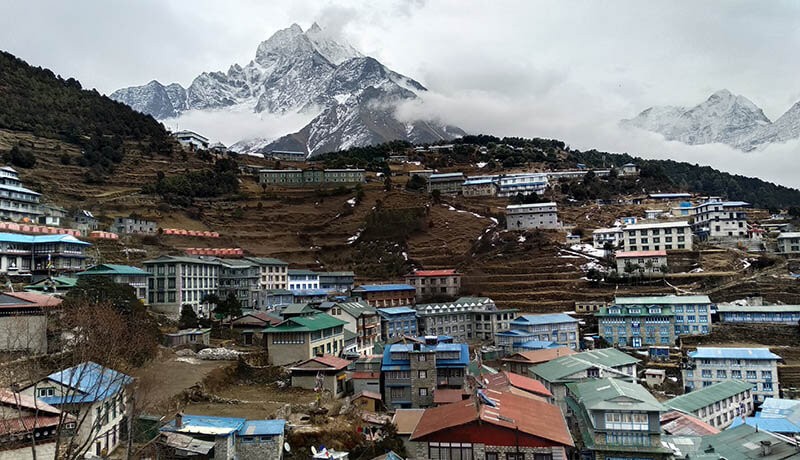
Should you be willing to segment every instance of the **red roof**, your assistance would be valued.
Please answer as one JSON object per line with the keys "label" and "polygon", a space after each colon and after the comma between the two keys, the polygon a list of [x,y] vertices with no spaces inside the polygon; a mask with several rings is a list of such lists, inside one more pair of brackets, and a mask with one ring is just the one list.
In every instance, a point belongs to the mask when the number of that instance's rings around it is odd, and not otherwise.
{"label": "red roof", "polygon": [[497,391],[507,391],[511,386],[536,395],[543,396],[549,398],[553,396],[551,392],[540,382],[531,378],[517,374],[503,371],[495,374],[480,376],[487,388]]}
{"label": "red roof", "polygon": [[315,362],[334,370],[342,370],[351,364],[351,361],[331,355],[324,355],[311,358],[291,368],[293,371],[294,369],[301,370],[306,370],[311,369],[308,367],[300,367],[305,364]]}
{"label": "red roof", "polygon": [[481,402],[477,407],[474,398],[425,410],[410,439],[419,440],[426,436],[445,429],[458,430],[459,426],[478,421],[523,433],[566,446],[573,446],[573,441],[561,411],[557,406],[537,400],[491,390],[485,390],[485,395],[493,401],[494,407]]}
{"label": "red roof", "polygon": [[663,432],[670,435],[681,436],[702,436],[718,434],[720,430],[705,422],[691,415],[677,411],[671,411],[661,415],[660,421]]}
{"label": "red roof", "polygon": [[559,357],[571,355],[576,353],[575,351],[567,347],[560,347],[556,348],[552,348],[519,352],[501,360],[505,362],[520,362],[534,364],[544,363],[550,361]]}
{"label": "red roof", "polygon": [[621,251],[616,253],[615,256],[617,258],[628,258],[651,257],[666,257],[667,255],[666,250],[661,250],[657,251]]}
{"label": "red roof", "polygon": [[461,389],[435,389],[433,393],[434,399],[434,404],[445,404],[457,402],[464,400],[464,391]]}
{"label": "red roof", "polygon": [[365,372],[361,371],[363,372],[354,372],[351,374],[351,378],[354,379],[376,379],[380,378],[380,372]]}
{"label": "red roof", "polygon": [[354,400],[360,397],[377,400],[379,401],[382,400],[382,396],[378,393],[366,390],[365,390],[355,395],[354,395],[352,399]]}
{"label": "red roof", "polygon": [[441,269],[439,270],[419,270],[415,271],[407,276],[430,277],[436,277],[457,275],[456,269]]}
{"label": "red roof", "polygon": [[[17,433],[23,433],[33,431],[33,428],[55,427],[59,425],[61,417],[61,413],[58,409],[43,402],[37,401],[34,397],[18,393],[5,389],[0,389],[0,405],[8,407],[12,411],[19,411],[19,416],[14,416],[4,419],[0,425],[0,435],[7,435]],[[75,418],[68,414],[64,421],[73,421]]]}
{"label": "red roof", "polygon": [[3,292],[2,294],[6,296],[13,297],[28,303],[29,304],[14,302],[4,303],[0,303],[0,309],[5,308],[35,307],[48,308],[58,307],[62,303],[61,299],[52,296],[29,292]]}

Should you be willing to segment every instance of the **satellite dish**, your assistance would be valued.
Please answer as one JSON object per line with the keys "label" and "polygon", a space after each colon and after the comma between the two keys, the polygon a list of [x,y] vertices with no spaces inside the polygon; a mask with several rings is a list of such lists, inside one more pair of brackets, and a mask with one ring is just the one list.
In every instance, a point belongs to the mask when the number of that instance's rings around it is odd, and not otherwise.
{"label": "satellite dish", "polygon": [[283,448],[284,446],[284,450],[288,453],[291,452],[291,447],[289,443],[287,442],[285,442]]}

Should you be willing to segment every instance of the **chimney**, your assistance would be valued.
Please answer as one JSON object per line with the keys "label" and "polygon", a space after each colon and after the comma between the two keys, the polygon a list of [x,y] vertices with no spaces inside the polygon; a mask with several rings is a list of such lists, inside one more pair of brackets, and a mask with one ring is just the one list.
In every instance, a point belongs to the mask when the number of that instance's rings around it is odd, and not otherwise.
{"label": "chimney", "polygon": [[761,456],[765,457],[771,455],[771,446],[772,442],[769,440],[762,440],[761,442],[760,440],[761,448]]}
{"label": "chimney", "polygon": [[178,429],[182,428],[182,416],[183,418],[182,412],[178,412],[175,417],[175,428]]}

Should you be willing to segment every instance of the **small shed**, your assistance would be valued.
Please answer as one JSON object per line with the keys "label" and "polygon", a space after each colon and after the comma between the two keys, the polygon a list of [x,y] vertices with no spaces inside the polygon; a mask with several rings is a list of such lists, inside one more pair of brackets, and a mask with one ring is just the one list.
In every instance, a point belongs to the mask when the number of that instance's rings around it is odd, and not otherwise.
{"label": "small shed", "polygon": [[291,386],[308,389],[315,389],[318,385],[317,378],[322,377],[322,387],[331,392],[334,398],[340,397],[344,394],[347,376],[346,369],[351,363],[351,361],[330,355],[317,356],[302,362],[290,368],[291,376]]}
{"label": "small shed", "polygon": [[382,396],[378,393],[370,391],[363,391],[353,396],[352,403],[355,407],[364,411],[373,412],[377,412],[381,408]]}
{"label": "small shed", "polygon": [[645,369],[645,380],[646,384],[650,387],[659,386],[663,384],[666,378],[666,374],[665,370],[661,369]]}
{"label": "small shed", "polygon": [[175,347],[183,345],[192,345],[196,344],[209,345],[211,330],[210,328],[193,328],[180,330],[174,333],[169,333],[165,334],[165,344],[170,347]]}

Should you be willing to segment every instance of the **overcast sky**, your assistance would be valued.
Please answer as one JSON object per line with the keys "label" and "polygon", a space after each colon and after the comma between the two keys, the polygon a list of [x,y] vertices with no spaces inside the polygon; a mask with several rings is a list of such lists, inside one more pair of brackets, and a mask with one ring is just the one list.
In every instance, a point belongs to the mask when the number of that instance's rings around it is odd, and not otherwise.
{"label": "overcast sky", "polygon": [[[454,0],[366,1],[235,0],[44,1],[28,0],[5,4],[0,19],[0,46],[33,64],[48,67],[63,76],[73,76],[104,93],[156,79],[163,83],[178,82],[187,86],[200,71],[227,70],[232,63],[249,63],[259,42],[295,22],[306,30],[315,20],[392,69],[420,81],[431,90],[421,106],[405,107],[405,113],[438,117],[473,133],[558,138],[579,149],[595,148],[704,164],[799,187],[800,142],[794,141],[747,154],[719,145],[689,146],[663,140],[659,135],[621,130],[616,123],[656,104],[695,105],[722,87],[749,98],[774,120],[800,99],[800,1],[686,1],[654,2],[630,1],[476,1]],[[238,124],[210,134],[228,142],[264,126]],[[291,120],[273,124],[272,131],[294,131],[303,120]]]}

